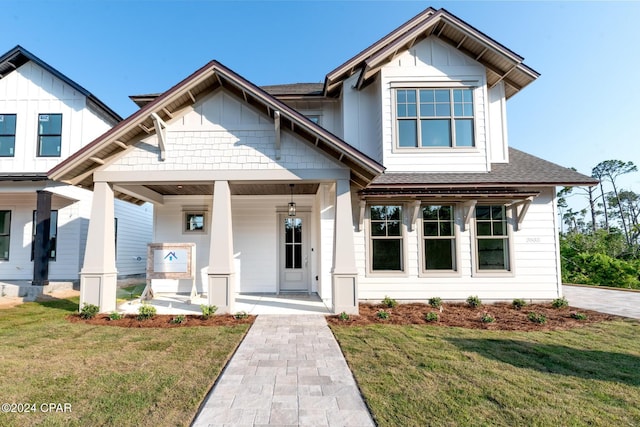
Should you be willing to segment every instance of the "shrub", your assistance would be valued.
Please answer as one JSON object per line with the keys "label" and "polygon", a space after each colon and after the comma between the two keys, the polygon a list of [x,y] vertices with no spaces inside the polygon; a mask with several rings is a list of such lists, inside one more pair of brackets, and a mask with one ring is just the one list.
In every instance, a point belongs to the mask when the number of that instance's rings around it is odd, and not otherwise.
{"label": "shrub", "polygon": [[95,305],[85,303],[82,308],[80,312],[80,317],[84,319],[91,319],[95,317],[97,315],[99,311],[99,307]]}
{"label": "shrub", "polygon": [[139,307],[138,312],[137,320],[141,321],[153,318],[157,313],[156,309],[154,306],[147,304],[143,304]]}
{"label": "shrub", "polygon": [[428,300],[428,303],[431,307],[436,308],[440,308],[442,305],[442,301],[440,297],[433,297]]}
{"label": "shrub", "polygon": [[246,311],[239,311],[241,312],[237,312],[234,314],[234,318],[240,320],[238,319],[243,319],[248,318],[249,315],[248,314]]}
{"label": "shrub", "polygon": [[122,315],[119,313],[115,311],[109,314],[109,319],[112,320],[118,320],[122,319]]}
{"label": "shrub", "polygon": [[386,297],[382,300],[382,304],[389,308],[393,308],[397,306],[398,304],[398,302],[394,299],[391,298],[387,296],[384,296]]}
{"label": "shrub", "polygon": [[207,319],[214,314],[217,310],[217,306],[213,305],[208,306],[203,304],[199,307],[201,308],[202,316],[203,319]]}
{"label": "shrub", "polygon": [[389,319],[390,315],[387,311],[381,309],[381,310],[378,311],[376,315],[379,319],[385,320]]}
{"label": "shrub", "polygon": [[343,311],[339,315],[340,320],[344,321],[348,321],[350,318],[349,314]]}
{"label": "shrub", "polygon": [[439,317],[438,313],[434,312],[429,312],[425,314],[425,319],[428,323],[429,322],[439,321]]}
{"label": "shrub", "polygon": [[584,313],[576,312],[572,313],[571,312],[571,317],[577,320],[585,320],[589,317]]}
{"label": "shrub", "polygon": [[467,303],[470,307],[475,308],[476,308],[483,304],[482,303],[478,296],[469,296],[466,300]]}
{"label": "shrub", "polygon": [[552,306],[557,309],[566,307],[568,306],[568,302],[566,298],[563,296],[564,297],[554,299],[552,302]]}
{"label": "shrub", "polygon": [[490,313],[484,312],[481,319],[482,323],[493,323],[495,320],[495,318],[489,314]]}
{"label": "shrub", "polygon": [[523,299],[514,299],[512,303],[513,307],[518,310],[527,305],[526,301]]}
{"label": "shrub", "polygon": [[186,320],[186,319],[185,315],[178,315],[171,319],[170,323],[175,324],[181,324],[185,322]]}
{"label": "shrub", "polygon": [[533,322],[535,323],[542,324],[546,323],[546,316],[543,314],[539,314],[535,312],[529,312],[528,315],[528,319]]}

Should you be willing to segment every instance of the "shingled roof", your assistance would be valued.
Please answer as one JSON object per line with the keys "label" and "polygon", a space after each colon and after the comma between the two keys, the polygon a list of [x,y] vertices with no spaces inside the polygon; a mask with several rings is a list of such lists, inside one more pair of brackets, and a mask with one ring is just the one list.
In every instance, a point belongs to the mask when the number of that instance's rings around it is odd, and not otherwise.
{"label": "shingled roof", "polygon": [[282,96],[323,96],[324,83],[295,83],[293,84],[286,84],[262,86],[261,89],[273,96],[279,97]]}

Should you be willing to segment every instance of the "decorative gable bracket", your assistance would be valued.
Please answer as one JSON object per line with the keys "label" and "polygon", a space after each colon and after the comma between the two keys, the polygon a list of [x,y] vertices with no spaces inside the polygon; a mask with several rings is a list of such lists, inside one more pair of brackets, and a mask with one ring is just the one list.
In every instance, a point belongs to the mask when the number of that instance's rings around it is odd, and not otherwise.
{"label": "decorative gable bracket", "polygon": [[473,216],[474,210],[477,203],[477,200],[469,200],[462,205],[463,207],[463,231],[464,231],[468,230],[470,221],[472,216]]}
{"label": "decorative gable bracket", "polygon": [[364,200],[360,200],[359,205],[359,210],[357,222],[358,228],[357,226],[357,231],[360,232],[363,230],[363,225],[365,214],[366,205],[366,201]]}
{"label": "decorative gable bracket", "polygon": [[411,203],[409,211],[410,216],[409,227],[409,231],[414,231],[415,227],[415,224],[418,217],[419,210],[421,205],[421,201],[415,201]]}
{"label": "decorative gable bracket", "polygon": [[281,136],[280,125],[281,125],[280,118],[280,112],[276,110],[273,112],[274,116],[274,120],[275,142],[275,156],[276,160],[281,160]]}
{"label": "decorative gable bracket", "polygon": [[163,161],[166,159],[166,134],[167,124],[154,112],[150,113],[150,117],[153,121],[158,141],[158,145],[160,150],[160,160]]}
{"label": "decorative gable bracket", "polygon": [[516,231],[520,230],[522,226],[522,223],[528,211],[530,205],[534,198],[534,196],[530,196],[525,199],[511,204],[510,207],[512,206],[516,221]]}

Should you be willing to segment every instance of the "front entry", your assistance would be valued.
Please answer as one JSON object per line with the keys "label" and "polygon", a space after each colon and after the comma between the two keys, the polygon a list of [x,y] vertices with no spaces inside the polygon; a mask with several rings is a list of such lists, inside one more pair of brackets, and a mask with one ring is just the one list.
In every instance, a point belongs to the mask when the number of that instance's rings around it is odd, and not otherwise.
{"label": "front entry", "polygon": [[310,292],[309,281],[309,215],[304,213],[293,217],[285,215],[279,215],[279,268],[280,274],[279,287],[278,292]]}

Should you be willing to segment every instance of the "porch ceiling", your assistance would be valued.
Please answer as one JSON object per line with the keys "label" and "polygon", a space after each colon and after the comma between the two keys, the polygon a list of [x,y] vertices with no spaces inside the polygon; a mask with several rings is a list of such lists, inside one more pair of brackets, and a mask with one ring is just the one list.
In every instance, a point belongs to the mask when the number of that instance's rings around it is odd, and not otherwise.
{"label": "porch ceiling", "polygon": [[[292,189],[288,183],[230,183],[230,190],[232,195],[289,195],[292,191],[294,195],[313,194],[317,194],[319,183],[296,183]],[[140,186],[163,196],[213,195],[213,189],[214,187],[212,183],[173,183],[169,184],[149,184]],[[136,189],[129,187],[133,192]],[[122,197],[127,196],[122,192]],[[136,196],[128,196],[134,198]]]}

